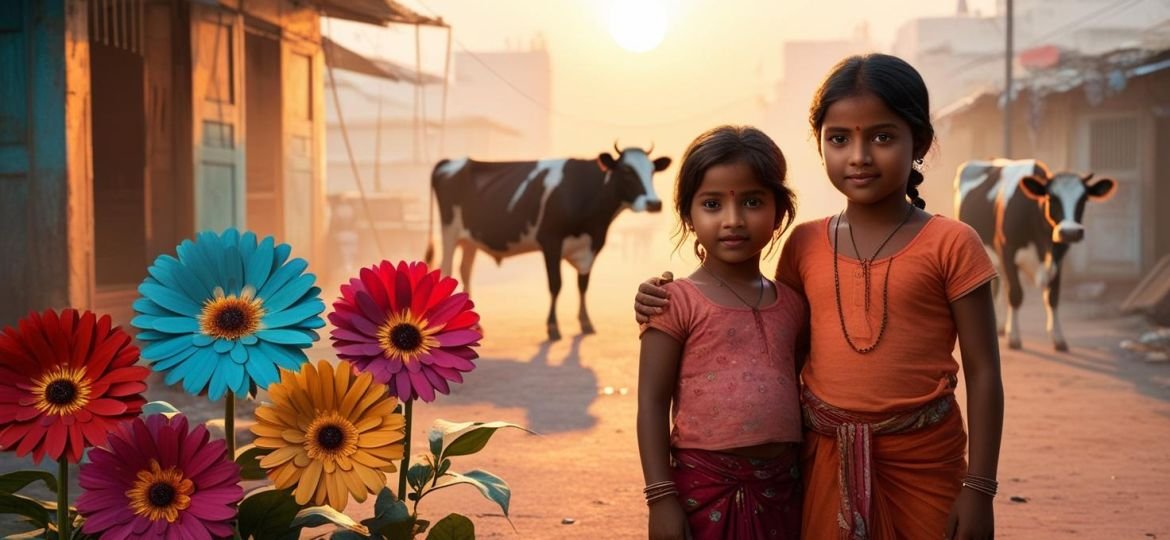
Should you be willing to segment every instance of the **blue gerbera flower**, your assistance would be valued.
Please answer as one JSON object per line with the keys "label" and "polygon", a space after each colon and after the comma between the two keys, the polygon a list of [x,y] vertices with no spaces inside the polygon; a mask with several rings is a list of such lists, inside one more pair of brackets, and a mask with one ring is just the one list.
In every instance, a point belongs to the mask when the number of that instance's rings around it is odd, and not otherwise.
{"label": "blue gerbera flower", "polygon": [[185,240],[177,248],[178,258],[165,254],[158,257],[138,290],[142,296],[132,304],[138,314],[130,324],[142,330],[137,336],[145,345],[140,356],[150,362],[154,370],[166,373],[165,383],[169,385],[182,380],[184,390],[195,395],[207,390],[209,398],[216,401],[230,389],[240,398],[279,381],[279,366],[296,372],[307,359],[304,349],[320,338],[315,330],[325,325],[320,315],[325,308],[313,274],[305,272],[308,262],[299,258],[289,260],[291,245],[276,243],[271,235],[258,242],[255,233],[228,229],[221,235],[207,231],[197,234],[195,241]]}

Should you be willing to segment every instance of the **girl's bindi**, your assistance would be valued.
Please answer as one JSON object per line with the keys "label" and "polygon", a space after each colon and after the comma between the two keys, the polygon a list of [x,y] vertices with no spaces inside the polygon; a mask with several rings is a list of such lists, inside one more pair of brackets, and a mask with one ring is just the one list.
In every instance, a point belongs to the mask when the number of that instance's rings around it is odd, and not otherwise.
{"label": "girl's bindi", "polygon": [[730,190],[730,194],[733,198],[735,196],[735,192],[734,190]]}
{"label": "girl's bindi", "polygon": [[861,130],[859,126],[855,126],[855,130],[856,132],[860,132]]}

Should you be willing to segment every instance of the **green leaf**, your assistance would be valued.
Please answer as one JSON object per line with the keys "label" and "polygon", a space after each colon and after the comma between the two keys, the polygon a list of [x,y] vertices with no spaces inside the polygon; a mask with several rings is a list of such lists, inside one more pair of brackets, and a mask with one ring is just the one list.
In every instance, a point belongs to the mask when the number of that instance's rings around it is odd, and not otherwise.
{"label": "green leaf", "polygon": [[428,540],[475,540],[474,523],[466,517],[458,514],[449,514],[434,525],[427,537]]}
{"label": "green leaf", "polygon": [[40,540],[57,540],[58,536],[56,530],[47,530],[44,528],[43,528],[21,533],[12,534],[4,537],[4,540],[31,540],[35,539]]}
{"label": "green leaf", "polygon": [[43,481],[50,490],[55,493],[57,492],[57,478],[52,474],[46,471],[40,470],[22,470],[0,475],[0,493],[7,494],[14,494],[28,485],[37,481]]}
{"label": "green leaf", "polygon": [[165,401],[152,401],[143,405],[141,415],[144,417],[160,413],[165,414],[168,418],[173,415],[182,412],[171,404]]}
{"label": "green leaf", "polygon": [[442,476],[449,470],[452,463],[450,459],[444,459],[440,465],[436,475],[440,477]]}
{"label": "green leaf", "polygon": [[445,431],[449,434],[468,429],[456,437],[440,454],[440,458],[474,454],[483,448],[488,442],[496,430],[509,427],[519,429],[531,433],[535,433],[519,425],[505,422],[498,421],[494,422],[472,422],[460,424],[447,424],[448,428],[463,427],[452,431]]}
{"label": "green leaf", "polygon": [[430,481],[435,471],[431,465],[423,463],[415,463],[410,466],[407,475],[407,480],[410,486],[414,488],[418,493],[426,483]]}
{"label": "green leaf", "polygon": [[403,501],[399,500],[392,490],[388,487],[384,487],[379,493],[375,502],[375,518],[383,518],[391,522],[398,521],[404,521],[410,517],[409,511]]}
{"label": "green leaf", "polygon": [[503,480],[491,473],[480,470],[473,470],[464,474],[456,473],[448,473],[435,489],[458,484],[469,484],[479,489],[485,497],[497,503],[501,508],[505,517],[508,517],[511,492],[510,487]]}
{"label": "green leaf", "polygon": [[289,532],[291,523],[300,509],[290,490],[265,489],[259,490],[246,498],[239,504],[238,521],[238,526],[241,537],[246,539],[250,536],[256,540],[266,540],[283,538]]}
{"label": "green leaf", "polygon": [[270,453],[273,449],[256,447],[254,444],[250,444],[237,449],[235,461],[241,468],[240,474],[242,480],[262,480],[266,479],[266,472],[259,464],[260,458]]}
{"label": "green leaf", "polygon": [[315,527],[332,523],[361,534],[368,535],[369,531],[365,526],[357,522],[350,517],[328,506],[317,506],[304,509],[297,513],[292,523],[292,527]]}
{"label": "green leaf", "polygon": [[388,487],[384,487],[377,496],[374,507],[375,516],[362,521],[367,528],[374,533],[390,539],[403,537],[410,538],[409,532],[413,526],[413,521],[405,503],[399,500],[392,490]]}
{"label": "green leaf", "polygon": [[0,495],[0,514],[16,514],[24,517],[33,524],[43,528],[47,528],[52,519],[47,509],[37,500],[19,495],[5,493]]}

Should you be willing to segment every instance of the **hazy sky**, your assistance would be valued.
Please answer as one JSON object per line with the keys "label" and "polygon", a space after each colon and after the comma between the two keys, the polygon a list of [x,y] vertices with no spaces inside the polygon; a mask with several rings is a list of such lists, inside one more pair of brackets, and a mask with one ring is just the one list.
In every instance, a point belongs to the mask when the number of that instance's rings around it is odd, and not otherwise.
{"label": "hazy sky", "polygon": [[[609,17],[627,3],[617,0],[403,0],[421,13],[441,15],[454,28],[455,50],[494,51],[526,47],[538,33],[546,40],[553,67],[553,149],[562,152],[589,152],[618,136],[624,140],[651,139],[677,152],[700,130],[718,122],[756,122],[761,99],[771,99],[773,88],[782,71],[780,49],[783,41],[845,38],[856,33],[859,25],[865,24],[877,48],[887,49],[899,26],[911,18],[954,14],[955,0],[819,1],[815,0],[667,0],[668,25],[661,45],[646,53],[631,53],[621,48],[609,34]],[[397,26],[385,29],[333,21],[332,28],[340,40],[375,55],[390,57],[409,64],[414,63],[414,35],[411,27]],[[422,29],[423,69],[440,72],[445,35],[436,29]],[[968,0],[970,9],[992,14],[996,0]]]}

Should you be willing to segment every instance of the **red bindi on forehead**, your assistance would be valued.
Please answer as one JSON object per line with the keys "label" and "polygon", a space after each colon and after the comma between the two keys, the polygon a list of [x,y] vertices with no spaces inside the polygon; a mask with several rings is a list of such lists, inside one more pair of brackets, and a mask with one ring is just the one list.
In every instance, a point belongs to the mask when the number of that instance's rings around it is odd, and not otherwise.
{"label": "red bindi on forehead", "polygon": [[734,190],[730,190],[730,194],[733,198],[735,196],[735,192]]}

